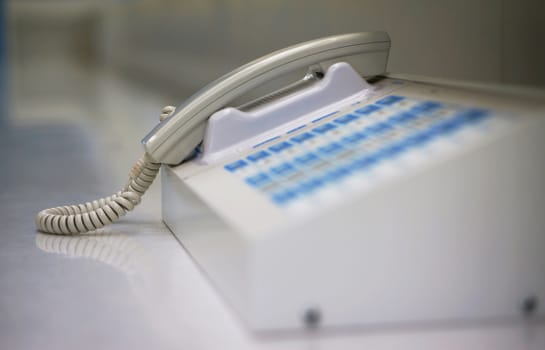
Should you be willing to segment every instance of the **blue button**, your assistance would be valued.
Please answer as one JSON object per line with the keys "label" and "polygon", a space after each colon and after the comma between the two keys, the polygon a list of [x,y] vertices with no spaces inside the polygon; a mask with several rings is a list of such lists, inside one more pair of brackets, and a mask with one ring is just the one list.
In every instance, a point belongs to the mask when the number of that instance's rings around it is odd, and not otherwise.
{"label": "blue button", "polygon": [[247,164],[248,163],[243,160],[238,160],[236,161],[225,165],[224,168],[225,169],[230,172],[234,172],[239,169],[245,167]]}
{"label": "blue button", "polygon": [[286,162],[279,165],[271,168],[270,170],[273,174],[281,176],[287,176],[292,174],[296,172],[296,168],[292,165],[291,164]]}
{"label": "blue button", "polygon": [[425,112],[430,112],[440,108],[444,106],[441,103],[433,101],[426,101],[417,105],[412,108],[412,111],[416,113]]}
{"label": "blue button", "polygon": [[379,134],[384,132],[393,128],[394,127],[390,124],[386,122],[381,122],[370,126],[365,129],[366,132]]}
{"label": "blue button", "polygon": [[335,142],[326,145],[319,148],[318,147],[318,151],[323,154],[329,156],[334,155],[340,152],[344,149],[341,145]]}
{"label": "blue button", "polygon": [[316,132],[320,134],[324,134],[338,127],[334,124],[330,123],[327,123],[313,129],[312,131]]}
{"label": "blue button", "polygon": [[381,157],[385,157],[386,158],[395,156],[402,152],[405,148],[405,146],[404,142],[397,142],[399,143],[392,144],[387,146],[379,151]]}
{"label": "blue button", "polygon": [[259,173],[259,174],[246,178],[245,181],[248,184],[254,187],[259,188],[264,186],[272,182],[272,180],[267,174],[263,173]]}
{"label": "blue button", "polygon": [[304,133],[293,137],[290,140],[299,144],[304,142],[315,137],[315,135],[311,133],[307,132]]}
{"label": "blue button", "polygon": [[277,144],[270,147],[269,146],[269,150],[273,152],[278,153],[291,147],[292,147],[292,144],[286,141]]}
{"label": "blue button", "polygon": [[356,111],[357,113],[365,115],[369,115],[381,109],[382,108],[376,105],[372,104],[370,105],[368,105],[357,110]]}
{"label": "blue button", "polygon": [[294,199],[297,197],[297,193],[295,191],[291,190],[285,190],[272,194],[271,198],[274,203],[281,205],[285,204]]}
{"label": "blue button", "polygon": [[366,139],[368,135],[362,132],[356,132],[356,133],[346,136],[340,140],[341,143],[349,145],[354,145]]}
{"label": "blue button", "polygon": [[322,177],[323,180],[327,182],[335,182],[340,180],[344,178],[350,174],[350,167],[339,167],[326,172]]}
{"label": "blue button", "polygon": [[348,124],[358,119],[359,118],[357,115],[351,114],[347,114],[335,119],[334,120],[335,123],[344,124]]}
{"label": "blue button", "polygon": [[378,157],[373,154],[369,154],[371,155],[366,155],[356,159],[350,164],[348,165],[348,169],[353,170],[365,170],[372,166],[373,165],[378,161]]}
{"label": "blue button", "polygon": [[340,140],[342,143],[347,144],[356,144],[366,139],[368,135],[363,132],[356,132],[356,133],[346,136]]}
{"label": "blue button", "polygon": [[431,140],[433,136],[433,131],[428,130],[428,131],[419,132],[411,136],[406,139],[406,144],[410,146],[419,146]]}
{"label": "blue button", "polygon": [[388,119],[389,122],[396,124],[403,124],[408,122],[417,118],[417,117],[418,116],[413,113],[405,112],[395,115]]}
{"label": "blue button", "polygon": [[294,159],[295,162],[301,165],[308,166],[314,165],[320,162],[321,159],[315,154],[313,153],[308,153],[303,155],[302,155]]}
{"label": "blue button", "polygon": [[446,134],[454,131],[463,125],[466,121],[465,117],[463,116],[459,116],[434,124],[429,130],[430,132],[437,135],[438,134]]}
{"label": "blue button", "polygon": [[381,105],[385,105],[389,106],[394,104],[398,102],[403,100],[406,97],[394,95],[390,95],[385,97],[380,100],[375,102],[377,104]]}
{"label": "blue button", "polygon": [[476,122],[481,120],[489,116],[489,112],[487,110],[481,109],[470,109],[464,113],[464,117],[470,122]]}
{"label": "blue button", "polygon": [[266,158],[271,155],[270,154],[269,152],[263,150],[247,156],[247,159],[253,162],[256,162],[262,159]]}
{"label": "blue button", "polygon": [[298,185],[296,189],[298,193],[306,194],[310,193],[319,188],[323,186],[324,182],[321,179],[317,178],[313,178],[302,182]]}

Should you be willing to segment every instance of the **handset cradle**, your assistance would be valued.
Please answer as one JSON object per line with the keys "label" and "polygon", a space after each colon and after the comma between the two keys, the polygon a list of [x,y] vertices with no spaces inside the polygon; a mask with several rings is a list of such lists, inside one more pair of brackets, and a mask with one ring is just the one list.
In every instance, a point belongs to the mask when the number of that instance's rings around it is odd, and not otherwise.
{"label": "handset cradle", "polygon": [[239,149],[247,149],[269,137],[273,137],[282,132],[281,128],[287,130],[298,123],[301,117],[328,107],[335,103],[341,104],[345,100],[356,96],[363,98],[372,92],[373,88],[348,63],[340,62],[329,67],[322,79],[297,91],[292,91],[288,96],[270,97],[264,98],[265,102],[276,101],[261,106],[258,101],[252,103],[256,107],[250,108],[244,106],[235,108],[229,107],[216,112],[208,119],[206,131],[199,160],[203,164],[212,164],[228,157],[236,155]]}

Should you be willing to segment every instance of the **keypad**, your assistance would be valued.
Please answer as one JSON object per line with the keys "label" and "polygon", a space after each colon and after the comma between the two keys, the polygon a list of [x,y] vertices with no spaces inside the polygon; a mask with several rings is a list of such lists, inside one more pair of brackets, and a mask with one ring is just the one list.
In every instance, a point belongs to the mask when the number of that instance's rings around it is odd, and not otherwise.
{"label": "keypad", "polygon": [[268,198],[271,202],[280,207],[285,207],[325,189],[335,189],[344,180],[364,174],[380,164],[393,161],[405,153],[448,137],[462,129],[471,127],[489,117],[491,113],[487,110],[397,95],[390,95],[380,99],[374,103],[363,106],[356,105],[346,113],[333,112],[317,118],[311,123],[299,126],[282,135],[276,136],[273,141],[257,145],[254,151],[246,156],[232,161],[224,165],[225,170]]}

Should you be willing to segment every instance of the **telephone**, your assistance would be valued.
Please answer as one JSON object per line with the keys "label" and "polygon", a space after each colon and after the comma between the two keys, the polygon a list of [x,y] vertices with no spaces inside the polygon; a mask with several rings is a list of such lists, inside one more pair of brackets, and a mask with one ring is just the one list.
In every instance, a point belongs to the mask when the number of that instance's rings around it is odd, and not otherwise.
{"label": "telephone", "polygon": [[[94,230],[108,224],[136,206],[162,166],[162,219],[253,331],[304,329],[308,327],[401,324],[405,323],[514,321],[544,315],[537,302],[545,297],[545,281],[543,277],[545,237],[545,185],[545,97],[544,92],[385,73],[390,43],[387,33],[377,32],[334,36],[293,46],[252,62],[216,80],[181,105],[163,109],[162,121],[142,140],[146,153],[130,172],[128,185],[111,197],[83,204],[48,209],[37,214],[38,229],[48,233],[69,234]],[[303,79],[241,104],[235,102],[257,87],[284,74],[308,67]]]}
{"label": "telephone", "polygon": [[116,220],[140,202],[140,198],[151,184],[159,169],[160,163],[169,164],[178,164],[195,149],[203,139],[207,120],[213,112],[228,105],[231,101],[255,87],[277,76],[302,67],[312,67],[304,81],[320,75],[321,70],[333,61],[346,59],[359,61],[359,66],[363,65],[362,73],[370,76],[383,73],[385,69],[390,45],[388,34],[384,32],[368,32],[332,36],[295,45],[262,57],[227,74],[203,88],[177,108],[166,107],[161,121],[142,141],[146,153],[135,165],[129,175],[129,184],[120,191],[110,197],[78,205],[53,208],[39,212],[36,219],[38,229],[46,233],[71,234],[92,231]]}

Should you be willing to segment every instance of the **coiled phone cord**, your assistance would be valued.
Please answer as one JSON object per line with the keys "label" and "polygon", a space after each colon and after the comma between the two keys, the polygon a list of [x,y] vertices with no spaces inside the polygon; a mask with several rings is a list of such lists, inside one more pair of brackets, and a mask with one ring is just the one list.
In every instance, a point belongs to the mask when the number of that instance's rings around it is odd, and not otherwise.
{"label": "coiled phone cord", "polygon": [[[144,156],[138,160],[129,173],[129,180],[126,186],[121,190],[111,196],[82,204],[66,206],[62,206],[46,209],[39,212],[36,217],[36,225],[38,230],[46,233],[59,234],[71,234],[84,233],[96,230],[105,226],[117,220],[131,210],[140,203],[142,197],[154,180],[162,164],[154,162],[146,153]],[[174,112],[175,107],[167,106],[162,109],[160,120],[167,118]]]}

